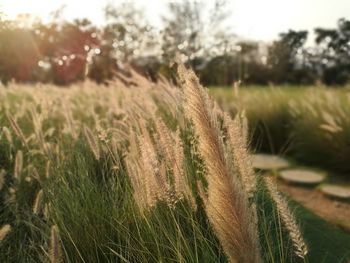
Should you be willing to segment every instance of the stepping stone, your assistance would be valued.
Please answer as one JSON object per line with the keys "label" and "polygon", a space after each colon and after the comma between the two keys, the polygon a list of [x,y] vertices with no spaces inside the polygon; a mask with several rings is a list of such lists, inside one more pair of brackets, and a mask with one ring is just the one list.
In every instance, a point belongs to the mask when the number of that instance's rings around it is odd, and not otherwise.
{"label": "stepping stone", "polygon": [[320,187],[320,190],[326,195],[330,197],[341,199],[350,199],[350,188],[348,187],[341,186],[337,185],[333,185],[327,184],[329,185],[324,185]]}
{"label": "stepping stone", "polygon": [[253,154],[252,157],[252,164],[253,168],[259,169],[262,170],[275,170],[288,167],[290,166],[290,163],[285,159],[276,155],[262,154]]}
{"label": "stepping stone", "polygon": [[299,169],[301,168],[297,169],[291,169],[283,170],[279,172],[279,176],[286,181],[291,183],[307,185],[313,185],[321,183],[325,178],[325,174],[313,170],[303,169]]}

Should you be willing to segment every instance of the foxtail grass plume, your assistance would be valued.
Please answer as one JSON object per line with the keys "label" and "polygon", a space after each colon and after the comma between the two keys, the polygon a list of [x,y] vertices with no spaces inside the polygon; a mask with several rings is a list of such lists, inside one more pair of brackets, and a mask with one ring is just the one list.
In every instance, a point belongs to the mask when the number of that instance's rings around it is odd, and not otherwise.
{"label": "foxtail grass plume", "polygon": [[39,174],[38,170],[34,167],[32,170],[32,174],[33,178],[35,178],[41,185],[42,183],[41,176]]}
{"label": "foxtail grass plume", "polygon": [[1,169],[0,172],[0,191],[1,191],[4,185],[5,181],[6,171],[3,169]]}
{"label": "foxtail grass plume", "polygon": [[176,133],[174,133],[168,128],[162,119],[158,118],[156,121],[157,135],[159,147],[164,157],[168,167],[173,171],[174,179],[173,192],[174,190],[174,198],[179,200],[185,197],[190,203],[193,208],[196,209],[195,201],[192,195],[192,193],[186,181],[186,175],[184,169],[184,161],[185,157],[184,155],[182,142],[180,136],[180,132],[178,129]]}
{"label": "foxtail grass plume", "polygon": [[230,146],[231,151],[233,156],[235,166],[239,174],[245,190],[250,198],[252,198],[256,190],[256,177],[252,165],[250,157],[248,150],[248,145],[247,130],[246,119],[244,115],[238,114],[233,121],[226,113],[224,117],[228,135]]}
{"label": "foxtail grass plume", "polygon": [[133,191],[133,196],[140,210],[144,210],[148,208],[149,206],[147,196],[148,190],[149,192],[148,186],[143,178],[143,171],[141,171],[140,164],[135,160],[133,158],[127,157],[126,159],[126,163],[127,173],[130,179],[132,185]]}
{"label": "foxtail grass plume", "polygon": [[178,129],[175,135],[175,140],[173,144],[173,152],[174,160],[173,164],[174,182],[175,192],[179,195],[185,194],[186,196],[187,188],[186,177],[184,169],[184,165],[185,158],[183,150],[183,145],[180,136],[180,132]]}
{"label": "foxtail grass plume", "polygon": [[175,136],[174,149],[174,160],[175,160],[173,165],[174,181],[175,192],[180,198],[184,196],[190,204],[192,208],[192,209],[196,210],[197,208],[196,201],[194,197],[186,176],[185,167],[185,158],[183,146],[183,143],[180,136],[180,131],[179,128],[176,132]]}
{"label": "foxtail grass plume", "polygon": [[23,165],[23,154],[21,150],[18,150],[16,156],[15,160],[14,175],[13,173],[14,177],[14,178],[19,179],[20,179],[21,173],[22,173]]}
{"label": "foxtail grass plume", "polygon": [[[248,147],[248,127],[247,120],[243,111],[242,115],[239,112],[233,121],[228,115],[224,114],[224,121],[227,129],[229,145],[231,146],[230,150],[233,156],[233,159],[236,172],[238,174],[243,186],[244,190],[244,195],[246,194],[251,204],[250,203],[251,208],[247,216],[249,217],[249,221],[252,222],[250,226],[251,228],[251,232],[254,232],[257,237],[258,235],[258,218],[256,208],[256,204],[252,202],[256,192],[256,176],[253,169]],[[256,240],[256,246],[258,246],[258,240]]]}
{"label": "foxtail grass plume", "polygon": [[8,190],[9,195],[8,195],[6,199],[6,203],[13,204],[16,202],[17,190],[16,188],[12,187],[11,186]]}
{"label": "foxtail grass plume", "polygon": [[157,118],[155,121],[156,129],[157,129],[158,141],[159,147],[163,154],[169,166],[171,166],[175,163],[174,157],[174,153],[172,145],[173,141],[173,139],[171,135],[171,132],[164,122],[161,118]]}
{"label": "foxtail grass plume", "polygon": [[10,131],[7,127],[3,127],[3,128],[2,130],[5,137],[8,142],[12,147],[13,145],[13,141],[12,136]]}
{"label": "foxtail grass plume", "polygon": [[51,163],[49,159],[46,163],[45,170],[45,176],[47,180],[50,176],[50,173]]}
{"label": "foxtail grass plume", "polygon": [[208,195],[205,208],[209,219],[221,244],[230,262],[252,263],[261,261],[259,249],[257,243],[258,237],[252,226],[256,224],[250,220],[251,209],[241,187],[239,182],[230,175],[225,156],[223,144],[217,122],[217,119],[212,110],[213,105],[203,87],[199,84],[199,80],[191,70],[187,70],[183,64],[179,62],[178,69],[179,78],[183,87],[185,99],[185,113],[193,122],[195,132],[198,138],[199,150],[207,169]]}
{"label": "foxtail grass plume", "polygon": [[167,201],[169,197],[169,191],[170,187],[167,181],[166,174],[163,167],[162,167],[157,158],[157,154],[151,139],[150,135],[147,130],[145,126],[142,127],[143,133],[139,138],[139,145],[141,153],[141,157],[143,170],[145,174],[144,180],[145,179],[147,199],[150,206],[154,206],[157,200],[162,200]]}
{"label": "foxtail grass plume", "polygon": [[42,207],[43,193],[43,189],[41,189],[38,193],[35,199],[33,207],[33,213],[37,215],[38,214],[40,213]]}
{"label": "foxtail grass plume", "polygon": [[100,158],[100,149],[99,145],[92,132],[88,127],[84,127],[84,134],[87,140],[88,144],[96,159],[97,160],[101,159]]}
{"label": "foxtail grass plume", "polygon": [[46,203],[43,210],[43,214],[46,219],[49,219],[50,213],[50,203]]}
{"label": "foxtail grass plume", "polygon": [[143,136],[139,138],[139,145],[141,153],[141,165],[144,175],[145,190],[146,198],[148,206],[152,207],[156,204],[157,198],[161,197],[162,190],[161,181],[157,180],[160,176],[159,171],[160,167],[152,144],[151,146],[150,142]]}
{"label": "foxtail grass plume", "polygon": [[76,140],[78,136],[76,131],[75,128],[75,120],[74,120],[71,107],[70,108],[69,104],[64,104],[64,109],[65,107],[64,114],[66,121],[67,129],[68,129],[70,134],[74,140]]}
{"label": "foxtail grass plume", "polygon": [[147,196],[148,198],[148,191],[150,191],[148,182],[145,178],[145,174],[141,168],[141,163],[142,161],[140,157],[140,152],[138,139],[134,130],[130,128],[129,133],[129,151],[127,156],[125,160],[128,173],[127,173],[130,179],[132,185],[133,191],[133,195],[136,202],[140,209],[143,210],[148,207]]}
{"label": "foxtail grass plume", "polygon": [[12,128],[19,139],[20,139],[23,144],[24,145],[28,147],[25,136],[24,135],[21,129],[15,119],[12,115],[8,113],[7,117],[9,121]]}
{"label": "foxtail grass plume", "polygon": [[11,229],[11,226],[8,224],[4,225],[3,225],[0,230],[0,242],[4,240],[6,236],[10,233]]}
{"label": "foxtail grass plume", "polygon": [[59,233],[58,228],[55,224],[51,228],[51,245],[49,254],[50,260],[51,263],[61,263],[62,261],[62,254],[61,250]]}
{"label": "foxtail grass plume", "polygon": [[277,189],[276,184],[270,176],[265,178],[266,185],[273,200],[276,204],[279,214],[289,233],[291,239],[293,243],[294,249],[295,254],[303,259],[308,253],[308,248],[303,238],[294,216],[290,210],[286,201],[280,194]]}

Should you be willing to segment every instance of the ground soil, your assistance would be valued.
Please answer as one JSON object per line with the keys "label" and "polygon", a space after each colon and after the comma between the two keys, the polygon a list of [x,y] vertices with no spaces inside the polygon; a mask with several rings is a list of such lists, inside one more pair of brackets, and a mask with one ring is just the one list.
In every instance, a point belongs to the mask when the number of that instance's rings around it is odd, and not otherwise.
{"label": "ground soil", "polygon": [[281,182],[278,188],[283,192],[287,193],[290,197],[331,223],[335,224],[342,228],[346,231],[350,233],[350,202],[346,202],[332,199],[326,196],[318,190],[314,188],[307,188],[299,186],[293,185],[288,184]]}

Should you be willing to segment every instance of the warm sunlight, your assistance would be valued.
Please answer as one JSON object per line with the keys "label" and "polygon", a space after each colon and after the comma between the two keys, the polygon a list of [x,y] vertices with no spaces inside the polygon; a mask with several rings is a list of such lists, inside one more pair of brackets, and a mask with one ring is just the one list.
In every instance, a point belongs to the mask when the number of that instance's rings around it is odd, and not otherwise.
{"label": "warm sunlight", "polygon": [[20,14],[29,14],[39,18],[45,21],[49,19],[51,14],[55,11],[61,8],[64,10],[64,17],[72,19],[77,18],[83,17],[87,17],[92,20],[100,23],[103,18],[102,8],[107,4],[107,0],[95,1],[91,1],[87,4],[80,1],[58,0],[32,0],[28,1],[16,0],[8,1],[0,0],[0,10],[10,18],[16,18]]}
{"label": "warm sunlight", "polygon": [[[292,28],[303,30],[312,30],[316,25],[325,27],[332,26],[341,17],[347,17],[350,6],[350,1],[344,0],[339,0],[337,5],[333,5],[329,0],[297,0],[291,1],[269,0],[262,1],[252,0],[229,0],[229,23],[236,33],[245,38],[252,39],[269,41],[275,39],[279,33]],[[32,0],[28,1],[18,0],[0,0],[0,10],[10,18],[15,18],[18,14],[27,13],[40,18],[45,21],[49,19],[51,13],[59,8],[64,7],[64,17],[70,19],[86,17],[98,24],[104,23],[103,8],[109,3],[119,4],[124,1],[119,0],[115,1],[103,0],[78,1],[60,0]],[[167,13],[167,4],[173,1],[165,0],[155,0],[146,2],[142,0],[125,1],[133,3],[139,8],[143,10],[147,19],[153,25],[157,27],[161,27],[161,16]],[[209,0],[204,3],[208,4],[214,3],[214,0]],[[318,11],[314,12],[317,4]]]}
{"label": "warm sunlight", "polygon": [[7,1],[3,4],[1,0],[0,2],[0,10],[7,15],[7,17],[11,18],[15,18],[20,14],[26,13],[43,19],[46,19],[51,11],[57,8],[57,1],[50,0],[44,1],[29,1],[13,0],[11,1]]}
{"label": "warm sunlight", "polygon": [[0,0],[0,263],[115,262],[153,263],[166,262],[210,263],[214,262],[265,263],[271,262],[292,263],[350,263],[350,0],[41,0]]}

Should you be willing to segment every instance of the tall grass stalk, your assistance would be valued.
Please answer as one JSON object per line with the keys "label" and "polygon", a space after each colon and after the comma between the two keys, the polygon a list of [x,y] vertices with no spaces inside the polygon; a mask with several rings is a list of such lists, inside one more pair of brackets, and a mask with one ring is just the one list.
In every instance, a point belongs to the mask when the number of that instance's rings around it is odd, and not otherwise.
{"label": "tall grass stalk", "polygon": [[187,70],[184,65],[179,64],[178,69],[179,77],[183,87],[186,100],[185,109],[185,114],[193,121],[195,132],[198,137],[199,147],[200,153],[204,160],[208,172],[206,178],[208,182],[208,194],[205,207],[209,219],[228,257],[230,262],[260,262],[260,253],[257,244],[258,236],[252,230],[251,224],[256,224],[249,220],[251,211],[244,193],[237,179],[230,175],[224,152],[223,144],[218,127],[216,116],[213,116],[212,107],[212,103],[197,78],[191,70]]}

